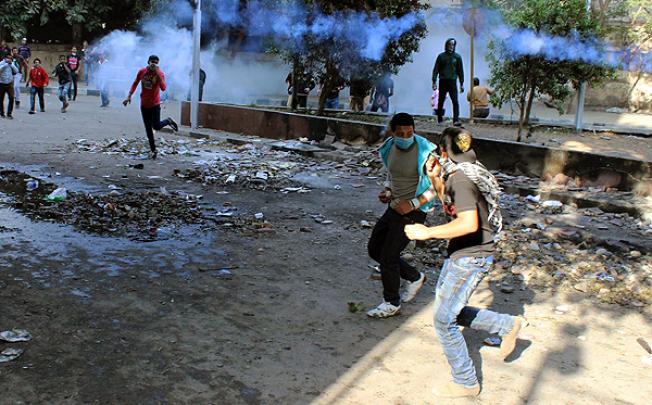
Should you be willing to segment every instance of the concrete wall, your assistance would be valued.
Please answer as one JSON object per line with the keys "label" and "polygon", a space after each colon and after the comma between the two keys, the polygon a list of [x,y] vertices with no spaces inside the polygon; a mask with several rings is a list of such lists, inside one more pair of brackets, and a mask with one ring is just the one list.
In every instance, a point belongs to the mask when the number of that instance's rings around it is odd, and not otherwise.
{"label": "concrete wall", "polygon": [[[313,140],[322,140],[327,135],[333,135],[338,139],[350,141],[363,141],[371,145],[380,140],[385,127],[381,125],[331,118],[297,114],[279,111],[219,104],[200,103],[199,122],[201,127],[275,139],[292,139],[303,137]],[[545,173],[553,176],[559,173],[587,176],[600,171],[608,170],[626,174],[623,178],[624,183],[633,177],[640,179],[652,177],[652,163],[582,152],[576,152],[501,140],[475,138],[474,147],[488,168],[512,174],[542,177]],[[189,103],[183,101],[181,119],[183,125],[189,125]],[[437,142],[439,133],[423,131],[418,132]],[[633,184],[622,184],[628,190]]]}

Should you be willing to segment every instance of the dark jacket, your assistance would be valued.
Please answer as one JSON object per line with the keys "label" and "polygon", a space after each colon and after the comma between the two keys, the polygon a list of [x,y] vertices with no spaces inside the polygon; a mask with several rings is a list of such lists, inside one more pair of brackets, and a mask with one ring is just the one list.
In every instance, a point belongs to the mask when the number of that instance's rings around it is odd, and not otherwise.
{"label": "dark jacket", "polygon": [[457,52],[446,52],[446,51],[439,54],[435,63],[432,74],[432,82],[435,84],[439,75],[440,80],[451,80],[455,81],[459,78],[461,84],[464,84],[464,75],[462,58]]}

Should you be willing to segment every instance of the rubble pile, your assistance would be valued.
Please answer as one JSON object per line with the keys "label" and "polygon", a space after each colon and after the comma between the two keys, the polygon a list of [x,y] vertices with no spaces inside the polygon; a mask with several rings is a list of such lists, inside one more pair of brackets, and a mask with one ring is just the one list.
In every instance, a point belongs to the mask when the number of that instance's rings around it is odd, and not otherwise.
{"label": "rubble pile", "polygon": [[[108,139],[100,141],[95,141],[84,139],[80,139],[71,145],[70,149],[73,151],[93,153],[102,153],[112,155],[120,155],[124,157],[137,157],[146,158],[149,149],[149,145],[145,139],[130,139],[120,138],[118,139]],[[200,151],[208,147],[222,144],[222,141],[208,140],[203,139],[193,140],[176,139],[167,141],[164,137],[157,137],[157,149],[160,156],[169,155],[176,155],[199,156]]]}
{"label": "rubble pile", "polygon": [[205,185],[233,186],[237,187],[264,190],[271,190],[289,192],[294,191],[303,192],[308,191],[299,183],[291,178],[296,174],[308,171],[317,164],[313,161],[308,161],[293,153],[273,150],[265,146],[258,146],[251,144],[244,144],[227,149],[221,154],[216,154],[209,160],[199,160],[194,163],[192,168],[174,171],[175,176],[199,182]]}
{"label": "rubble pile", "polygon": [[149,192],[129,192],[94,195],[83,193],[69,193],[67,199],[59,203],[45,205],[35,214],[41,217],[72,225],[79,229],[96,233],[117,235],[134,236],[145,234],[155,237],[160,228],[175,226],[185,224],[195,224],[203,222],[202,212],[196,199],[181,194],[164,192]]}
{"label": "rubble pile", "polygon": [[[573,290],[594,295],[606,302],[637,306],[652,304],[652,255],[645,244],[638,245],[640,241],[649,240],[652,235],[652,227],[648,224],[624,214],[605,213],[597,208],[579,209],[569,205],[551,209],[549,204],[532,205],[524,198],[508,195],[503,198],[503,212],[516,220],[505,224],[504,233],[498,245],[494,274],[501,279],[506,292],[513,288],[525,288]],[[609,233],[616,227],[640,240],[627,240]],[[604,231],[606,235],[600,236],[600,231]]]}

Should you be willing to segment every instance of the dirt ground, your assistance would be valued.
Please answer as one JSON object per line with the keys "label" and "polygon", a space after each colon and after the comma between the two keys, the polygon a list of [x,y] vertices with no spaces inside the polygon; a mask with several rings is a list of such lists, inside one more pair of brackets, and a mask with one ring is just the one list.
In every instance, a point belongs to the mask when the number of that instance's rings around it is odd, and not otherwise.
{"label": "dirt ground", "polygon": [[[652,310],[647,303],[623,305],[604,303],[595,295],[563,288],[561,284],[526,284],[504,293],[503,271],[482,282],[471,303],[527,317],[531,324],[522,334],[515,354],[504,363],[495,348],[482,345],[485,334],[469,330],[464,331],[484,389],[477,400],[442,401],[431,394],[432,386],[450,379],[449,369],[432,328],[432,291],[442,257],[429,246],[416,248],[417,265],[428,273],[428,284],[398,318],[370,321],[363,312],[349,312],[348,303],[362,303],[366,309],[381,302],[381,283],[373,278],[365,245],[371,231],[360,221],[374,222],[385,209],[376,199],[378,179],[349,168],[316,161],[303,163],[292,179],[312,191],[303,193],[203,183],[172,175],[175,169],[186,170],[205,155],[171,154],[154,161],[142,160],[130,153],[91,153],[74,148],[79,139],[102,141],[115,138],[142,139],[143,133],[137,106],[98,109],[98,98],[80,97],[67,114],[56,112],[54,98],[49,96],[49,112],[30,116],[18,109],[14,121],[0,120],[0,135],[5,143],[0,153],[0,166],[79,192],[160,191],[202,195],[201,206],[212,220],[155,231],[156,237],[145,240],[91,233],[60,223],[30,219],[2,193],[0,229],[0,330],[26,329],[34,336],[30,342],[0,343],[0,351],[13,346],[26,350],[18,359],[0,365],[1,404],[442,404],[447,403],[520,404],[646,404],[652,396],[652,360],[637,339],[652,343]],[[649,284],[649,251],[633,260],[625,252],[614,253],[631,272],[643,272],[642,285]],[[267,224],[238,227],[214,218],[226,208],[246,220],[261,212]],[[240,167],[283,155],[249,155],[241,148]],[[650,234],[632,226],[630,238],[649,239]],[[162,115],[178,116],[178,105],[167,104]],[[623,233],[625,227],[612,224],[602,232]],[[533,246],[524,244],[519,254],[528,257]],[[128,166],[143,163],[143,170]]]}

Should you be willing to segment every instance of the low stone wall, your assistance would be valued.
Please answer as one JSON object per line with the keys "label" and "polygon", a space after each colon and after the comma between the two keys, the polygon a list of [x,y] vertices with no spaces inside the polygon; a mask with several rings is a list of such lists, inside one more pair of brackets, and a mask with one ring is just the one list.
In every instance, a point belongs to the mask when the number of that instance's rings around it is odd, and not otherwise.
{"label": "low stone wall", "polygon": [[[554,176],[560,173],[590,177],[605,171],[620,173],[622,180],[621,189],[632,189],[636,179],[652,178],[652,162],[648,162],[583,152],[576,152],[502,140],[475,138],[474,147],[485,165],[492,170],[499,170],[510,174],[542,177],[546,175]],[[311,140],[322,140],[328,135],[347,141],[357,141],[373,144],[380,140],[384,129],[382,125],[262,109],[220,104],[200,103],[199,116],[199,125],[205,128],[275,139],[293,139],[305,137]],[[189,125],[189,102],[182,102],[181,120],[183,125]],[[423,135],[436,142],[440,134],[435,132],[418,131]]]}

